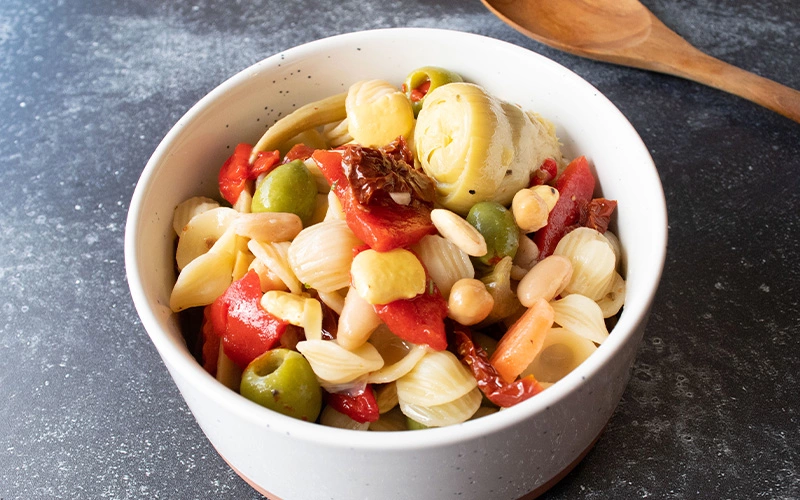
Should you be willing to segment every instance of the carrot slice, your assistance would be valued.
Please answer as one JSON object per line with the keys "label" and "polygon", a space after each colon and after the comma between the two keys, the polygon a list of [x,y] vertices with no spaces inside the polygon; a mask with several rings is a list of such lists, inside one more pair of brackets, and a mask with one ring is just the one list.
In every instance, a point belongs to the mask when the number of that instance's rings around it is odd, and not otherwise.
{"label": "carrot slice", "polygon": [[542,349],[545,337],[554,322],[554,311],[548,302],[544,299],[538,299],[507,331],[499,342],[490,360],[492,364],[506,383],[511,383],[526,369]]}

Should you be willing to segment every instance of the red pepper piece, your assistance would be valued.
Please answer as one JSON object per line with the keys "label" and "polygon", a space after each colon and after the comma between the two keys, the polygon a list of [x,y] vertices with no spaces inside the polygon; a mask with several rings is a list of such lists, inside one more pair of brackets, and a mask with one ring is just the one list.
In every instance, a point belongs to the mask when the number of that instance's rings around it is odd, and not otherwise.
{"label": "red pepper piece", "polygon": [[219,353],[219,348],[221,340],[217,334],[210,318],[212,311],[212,305],[204,307],[203,314],[203,320],[201,333],[203,341],[202,350],[202,363],[205,370],[213,376],[216,376]]}
{"label": "red pepper piece", "polygon": [[279,165],[280,159],[280,154],[278,150],[273,151],[263,151],[258,153],[252,166],[249,167],[248,174],[248,179],[255,180],[258,176],[269,172]]}
{"label": "red pepper piece", "polygon": [[233,154],[226,161],[220,169],[218,180],[220,192],[223,198],[233,205],[236,201],[241,193],[245,188],[248,180],[249,161],[249,157],[252,151],[252,146],[248,144],[242,143],[236,146]]}
{"label": "red pepper piece", "polygon": [[409,342],[416,344],[426,344],[436,350],[444,350],[447,346],[447,338],[443,319],[447,316],[447,303],[436,286],[429,277],[429,290],[410,299],[401,299],[385,304],[373,306],[376,312],[380,318],[395,335]]}
{"label": "red pepper piece", "polygon": [[540,251],[540,258],[548,257],[554,251],[557,244],[564,235],[580,223],[581,207],[590,202],[595,185],[595,180],[589,167],[588,162],[584,156],[580,156],[572,161],[557,179],[555,188],[559,190],[559,198],[548,218],[548,224],[534,234],[533,239]]}
{"label": "red pepper piece", "polygon": [[316,149],[301,143],[293,146],[287,153],[284,158],[284,164],[298,159],[302,160],[306,160],[307,158],[311,157]]}
{"label": "red pepper piece", "polygon": [[531,174],[530,179],[530,185],[533,186],[546,184],[557,176],[558,166],[555,160],[551,158],[547,158],[538,169]]}
{"label": "red pepper piece", "polygon": [[360,423],[374,422],[379,419],[380,415],[376,399],[371,385],[368,384],[363,391],[355,395],[351,395],[340,393],[326,393],[326,403],[333,408],[343,414]]}
{"label": "red pepper piece", "polygon": [[331,185],[342,204],[348,226],[359,239],[378,251],[386,251],[412,245],[426,235],[437,233],[430,217],[430,211],[411,205],[371,205],[367,208],[360,204],[342,168],[342,154],[324,150],[317,150],[312,156]]}
{"label": "red pepper piece", "polygon": [[411,90],[409,98],[413,102],[418,102],[422,100],[426,96],[430,89],[431,84],[431,80],[425,80],[416,88]]}
{"label": "red pepper piece", "polygon": [[249,158],[252,152],[253,146],[245,143],[241,143],[236,146],[233,154],[229,157],[220,169],[218,180],[220,192],[224,199],[233,205],[246,187],[248,182],[256,179],[260,174],[268,172],[274,168],[280,161],[280,151],[263,151],[258,154],[254,164],[250,165]]}
{"label": "red pepper piece", "polygon": [[510,383],[505,382],[494,367],[489,361],[488,356],[482,348],[474,344],[470,330],[466,327],[457,323],[453,323],[452,336],[451,335],[453,349],[458,357],[470,370],[478,382],[478,386],[491,402],[501,407],[510,407],[535,395],[544,390],[531,374],[527,376]]}
{"label": "red pepper piece", "polygon": [[254,270],[250,270],[245,276],[231,284],[226,291],[209,306],[209,320],[215,332],[222,340],[223,349],[226,355],[243,370],[251,361],[271,348],[279,341],[287,326],[286,322],[275,317],[261,307],[260,300],[262,296],[259,277]]}

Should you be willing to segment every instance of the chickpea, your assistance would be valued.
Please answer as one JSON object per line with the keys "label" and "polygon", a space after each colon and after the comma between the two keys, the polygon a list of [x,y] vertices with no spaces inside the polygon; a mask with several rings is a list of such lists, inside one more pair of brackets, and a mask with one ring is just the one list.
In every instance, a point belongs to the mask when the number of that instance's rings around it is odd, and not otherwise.
{"label": "chickpea", "polygon": [[448,313],[449,317],[462,324],[467,326],[476,324],[488,317],[494,306],[494,300],[492,296],[486,289],[484,284],[480,281],[476,279],[465,278],[457,281],[453,286],[450,293],[448,301]]}

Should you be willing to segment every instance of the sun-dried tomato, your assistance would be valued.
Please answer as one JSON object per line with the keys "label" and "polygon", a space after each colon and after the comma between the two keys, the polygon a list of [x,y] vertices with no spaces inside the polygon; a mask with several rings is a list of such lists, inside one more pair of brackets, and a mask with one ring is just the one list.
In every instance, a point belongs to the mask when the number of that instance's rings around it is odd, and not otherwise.
{"label": "sun-dried tomato", "polygon": [[452,322],[450,330],[450,338],[451,348],[459,358],[470,370],[478,382],[478,386],[491,402],[501,407],[510,407],[535,395],[544,390],[531,374],[527,376],[510,383],[505,382],[490,362],[485,351],[473,342],[471,331],[465,326]]}
{"label": "sun-dried tomato", "polygon": [[580,225],[586,227],[594,229],[601,233],[605,233],[608,227],[612,215],[617,205],[617,201],[603,198],[596,198],[581,207]]}

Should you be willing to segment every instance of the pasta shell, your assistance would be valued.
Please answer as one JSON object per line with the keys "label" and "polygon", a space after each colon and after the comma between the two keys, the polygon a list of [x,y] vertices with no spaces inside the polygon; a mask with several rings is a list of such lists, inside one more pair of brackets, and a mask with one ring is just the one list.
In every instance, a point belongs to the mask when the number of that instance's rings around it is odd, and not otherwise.
{"label": "pasta shell", "polygon": [[290,241],[297,236],[303,227],[301,219],[296,214],[280,212],[263,212],[257,213],[240,214],[232,224],[237,234],[254,240],[267,242]]}
{"label": "pasta shell", "polygon": [[294,274],[299,280],[307,286],[321,291],[329,292],[348,287],[350,282],[350,268],[353,258],[353,249],[362,244],[343,220],[328,220],[304,229],[291,243],[288,253],[288,259]]}
{"label": "pasta shell", "polygon": [[431,406],[425,406],[408,403],[401,400],[399,404],[402,412],[408,417],[417,422],[429,427],[441,427],[460,423],[470,419],[480,407],[482,399],[482,392],[476,387],[459,398],[453,401],[444,404]]}
{"label": "pasta shell", "polygon": [[368,373],[378,370],[383,367],[384,362],[377,350],[371,344],[366,343],[353,351],[347,350],[334,341],[322,340],[306,340],[297,343],[297,350],[303,354],[309,362],[317,377],[330,384],[341,384],[353,381]]}
{"label": "pasta shell", "polygon": [[194,216],[198,215],[212,209],[220,207],[219,203],[212,199],[200,196],[196,196],[188,199],[178,205],[175,209],[173,215],[173,228],[176,234],[180,235],[184,228]]}
{"label": "pasta shell", "polygon": [[625,301],[626,283],[622,276],[615,272],[615,276],[609,291],[603,298],[597,301],[597,303],[601,310],[604,318],[609,318],[616,315],[621,309]]}
{"label": "pasta shell", "polygon": [[601,310],[595,301],[583,295],[573,294],[550,303],[555,314],[554,319],[555,323],[574,332],[575,333],[600,345],[609,335]]}
{"label": "pasta shell", "polygon": [[270,271],[279,277],[280,279],[293,294],[300,294],[302,291],[302,285],[294,273],[289,263],[288,258],[289,242],[278,242],[274,243],[260,242],[253,240],[249,240],[248,247],[255,257],[267,266]]}
{"label": "pasta shell", "polygon": [[231,230],[224,233],[208,252],[194,259],[181,270],[170,296],[170,308],[176,312],[192,307],[207,305],[211,303],[226,290],[231,283],[236,254],[236,242],[237,236]]}
{"label": "pasta shell", "polygon": [[320,415],[320,424],[325,426],[345,429],[362,431],[367,430],[370,426],[370,422],[361,423],[354,420],[348,416],[336,410],[330,406],[326,406],[322,411]]}
{"label": "pasta shell", "polygon": [[475,274],[474,267],[468,255],[447,239],[437,235],[427,235],[411,248],[422,262],[431,278],[439,289],[443,297],[447,298],[454,283],[463,278],[474,278]]}
{"label": "pasta shell", "polygon": [[427,347],[423,345],[416,345],[409,350],[406,355],[391,364],[387,364],[381,369],[369,374],[367,380],[370,383],[382,384],[395,381],[409,373],[415,367],[428,351]]}
{"label": "pasta shell", "polygon": [[193,260],[209,251],[238,216],[238,212],[230,208],[218,207],[199,214],[192,218],[181,230],[176,252],[176,261],[178,269],[182,269]]}
{"label": "pasta shell", "polygon": [[377,405],[381,414],[383,414],[397,407],[398,403],[396,384],[392,383],[388,383],[380,385],[373,386]]}
{"label": "pasta shell", "polygon": [[369,431],[376,431],[387,432],[396,431],[403,431],[408,430],[408,426],[406,417],[402,412],[398,406],[389,411],[381,414],[378,420],[369,424]]}
{"label": "pasta shell", "polygon": [[477,387],[477,381],[463,364],[450,351],[428,351],[412,370],[396,381],[399,400],[403,403],[416,405],[433,406],[450,402],[457,399]]}
{"label": "pasta shell", "polygon": [[374,306],[366,302],[358,293],[354,287],[351,287],[348,292],[339,319],[337,331],[337,341],[343,347],[347,349],[354,349],[366,342],[370,335],[381,323],[381,321],[376,312]]}
{"label": "pasta shell", "polygon": [[565,328],[551,328],[546,337],[541,351],[521,376],[533,375],[537,381],[547,383],[554,383],[558,381],[586,360],[597,348],[593,342]]}
{"label": "pasta shell", "polygon": [[561,239],[553,253],[568,258],[572,264],[573,268],[572,278],[564,289],[564,294],[577,294],[584,295],[593,300],[599,300],[607,293],[613,280],[616,263],[616,257],[613,249],[604,236],[594,229],[582,227],[569,232]]}

